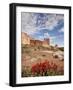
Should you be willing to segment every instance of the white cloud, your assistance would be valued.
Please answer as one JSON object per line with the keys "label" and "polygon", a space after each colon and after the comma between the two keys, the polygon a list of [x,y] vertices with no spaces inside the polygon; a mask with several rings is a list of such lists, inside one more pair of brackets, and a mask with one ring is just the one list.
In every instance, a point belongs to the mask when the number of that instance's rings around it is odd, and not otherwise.
{"label": "white cloud", "polygon": [[60,29],[59,32],[64,32],[64,27]]}
{"label": "white cloud", "polygon": [[44,40],[44,37],[43,36],[39,36],[35,39],[42,40]]}
{"label": "white cloud", "polygon": [[50,18],[49,17],[47,23],[46,21],[46,26],[48,29],[49,30],[53,30],[55,26],[56,27],[58,25],[58,21],[61,20],[65,19],[64,18],[64,16],[63,15],[59,15],[53,14],[55,15],[52,14]]}
{"label": "white cloud", "polygon": [[56,16],[56,20],[63,20],[64,19],[64,15],[58,14]]}
{"label": "white cloud", "polygon": [[54,30],[54,27],[56,27],[58,22],[57,21],[53,21],[55,22],[52,22],[50,26],[47,28],[50,30]]}
{"label": "white cloud", "polygon": [[[36,14],[36,17],[34,13],[22,13],[22,31],[28,33],[29,34],[33,34],[39,31],[40,30],[45,29],[50,30],[54,30],[54,27],[58,25],[58,21],[64,19],[64,16],[63,15],[49,14],[48,14],[47,18],[48,16],[48,20],[44,21],[44,25],[40,25],[36,26],[36,24],[38,16]],[[61,31],[62,31],[62,30],[61,29]],[[47,36],[48,36],[48,35],[47,34]]]}
{"label": "white cloud", "polygon": [[28,34],[30,35],[36,32],[36,28],[32,26],[26,25],[28,26],[22,26],[24,27],[22,31],[23,31]]}
{"label": "white cloud", "polygon": [[50,39],[51,46],[52,45],[56,44],[55,43],[55,39],[58,37],[54,36],[51,36]]}
{"label": "white cloud", "polygon": [[33,19],[32,13],[22,13],[22,31],[30,35],[30,34],[34,34],[36,31],[37,30],[34,24],[35,22],[34,17]]}
{"label": "white cloud", "polygon": [[50,38],[50,35],[48,33],[44,33],[44,38]]}

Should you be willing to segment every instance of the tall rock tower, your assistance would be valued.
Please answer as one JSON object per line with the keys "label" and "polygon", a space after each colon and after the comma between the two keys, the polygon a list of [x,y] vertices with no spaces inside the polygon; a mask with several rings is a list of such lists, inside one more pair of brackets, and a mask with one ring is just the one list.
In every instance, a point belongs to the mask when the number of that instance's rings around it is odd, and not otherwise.
{"label": "tall rock tower", "polygon": [[26,33],[22,32],[21,35],[21,43],[24,44],[30,44],[30,38]]}
{"label": "tall rock tower", "polygon": [[48,46],[50,45],[50,39],[49,38],[45,38],[43,42],[43,46],[47,47]]}

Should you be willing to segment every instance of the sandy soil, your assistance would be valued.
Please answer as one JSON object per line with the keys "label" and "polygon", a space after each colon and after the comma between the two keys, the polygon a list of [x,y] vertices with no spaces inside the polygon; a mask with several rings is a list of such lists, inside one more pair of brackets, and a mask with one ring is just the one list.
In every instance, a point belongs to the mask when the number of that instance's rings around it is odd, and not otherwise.
{"label": "sandy soil", "polygon": [[31,68],[32,65],[38,63],[36,62],[40,63],[38,62],[44,62],[42,61],[48,60],[50,62],[56,63],[57,67],[58,65],[58,70],[63,70],[64,68],[64,61],[59,60],[59,58],[54,58],[52,54],[52,51],[32,51],[34,52],[27,53],[23,53],[22,56],[22,71],[24,67]]}

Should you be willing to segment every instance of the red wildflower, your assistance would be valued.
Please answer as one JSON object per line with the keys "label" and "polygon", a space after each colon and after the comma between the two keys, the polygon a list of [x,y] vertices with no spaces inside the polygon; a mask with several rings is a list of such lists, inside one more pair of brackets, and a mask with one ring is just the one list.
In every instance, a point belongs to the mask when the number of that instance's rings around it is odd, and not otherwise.
{"label": "red wildflower", "polygon": [[50,70],[52,70],[56,71],[57,69],[57,65],[56,64],[52,62],[53,63],[49,63],[49,61],[45,61],[43,62],[34,64],[31,69],[31,70],[34,75],[35,73],[43,75],[43,73],[45,73]]}

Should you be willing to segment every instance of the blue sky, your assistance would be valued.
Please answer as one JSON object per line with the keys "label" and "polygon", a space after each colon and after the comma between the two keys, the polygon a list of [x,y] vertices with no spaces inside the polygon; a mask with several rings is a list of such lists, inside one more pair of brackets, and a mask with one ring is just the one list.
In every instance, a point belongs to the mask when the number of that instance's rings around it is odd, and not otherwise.
{"label": "blue sky", "polygon": [[22,32],[24,32],[31,36],[32,38],[40,40],[44,40],[44,38],[50,38],[51,45],[59,44],[57,45],[62,46],[64,46],[64,15],[62,14],[58,14],[44,13],[24,13],[23,11],[21,19],[22,25]]}

